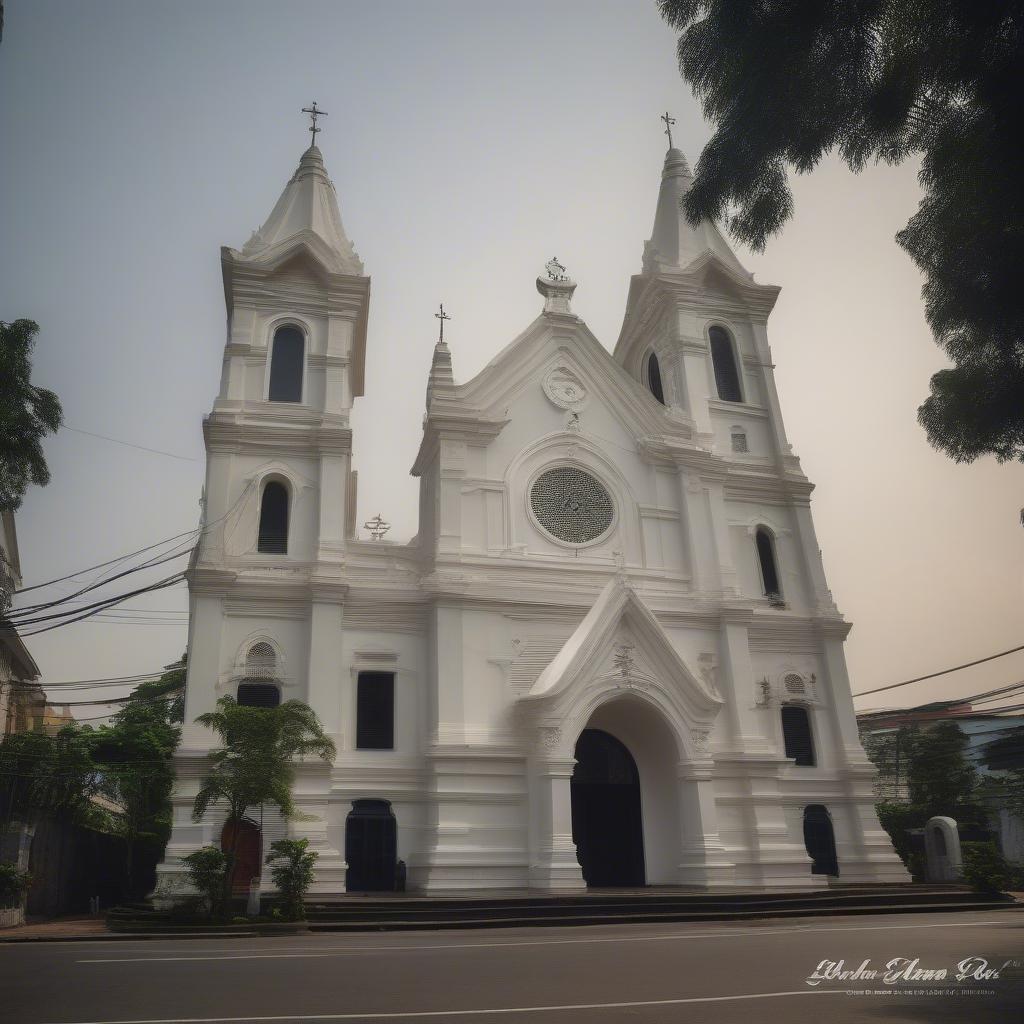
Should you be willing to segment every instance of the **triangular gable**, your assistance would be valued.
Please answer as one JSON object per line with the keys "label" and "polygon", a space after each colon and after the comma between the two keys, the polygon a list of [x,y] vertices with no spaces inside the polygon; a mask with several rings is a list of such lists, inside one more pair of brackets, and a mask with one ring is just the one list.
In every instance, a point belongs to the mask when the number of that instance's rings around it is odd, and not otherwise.
{"label": "triangular gable", "polygon": [[492,418],[500,414],[510,395],[535,378],[542,367],[553,360],[548,342],[554,337],[583,373],[590,377],[606,406],[617,413],[633,435],[638,439],[648,436],[672,436],[687,442],[693,435],[690,426],[671,417],[643,385],[629,374],[600,343],[582,320],[574,317],[567,323],[565,318],[550,318],[542,314],[501,351],[469,382],[452,388],[445,400],[439,403],[438,412],[447,412],[444,406],[468,407]]}
{"label": "triangular gable", "polygon": [[663,674],[680,684],[680,695],[702,719],[713,716],[724,703],[723,698],[685,664],[654,615],[622,578],[615,577],[607,584],[580,624],[522,699],[526,701],[554,700],[569,690],[578,679],[587,679],[593,669],[600,664],[622,621],[626,620],[637,638],[643,645],[645,657],[659,666]]}

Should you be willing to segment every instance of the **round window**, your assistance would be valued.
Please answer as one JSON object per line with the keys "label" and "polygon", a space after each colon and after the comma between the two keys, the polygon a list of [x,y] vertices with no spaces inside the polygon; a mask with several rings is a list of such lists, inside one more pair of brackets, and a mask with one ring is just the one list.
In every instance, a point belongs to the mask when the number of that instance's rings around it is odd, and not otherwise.
{"label": "round window", "polygon": [[531,492],[531,508],[538,523],[549,533],[561,541],[572,544],[588,543],[604,535],[612,526],[614,519],[614,507],[612,499],[606,488],[592,475],[576,467],[562,466],[545,471],[534,482]]}

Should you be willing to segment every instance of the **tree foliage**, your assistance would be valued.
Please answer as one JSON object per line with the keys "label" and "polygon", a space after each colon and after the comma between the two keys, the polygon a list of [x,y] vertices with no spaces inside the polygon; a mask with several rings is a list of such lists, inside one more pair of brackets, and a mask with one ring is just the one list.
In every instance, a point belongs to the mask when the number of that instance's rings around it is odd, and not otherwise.
{"label": "tree foliage", "polygon": [[932,444],[960,462],[993,453],[999,460],[1024,459],[1024,291],[1017,283],[1024,249],[1024,0],[967,3],[960,0],[657,0],[664,18],[679,32],[679,65],[716,130],[697,163],[694,184],[684,200],[685,213],[694,223],[703,217],[723,220],[734,237],[760,250],[794,211],[787,171],[809,172],[833,150],[856,172],[869,161],[895,163],[919,154],[923,200],[897,239],[923,273],[926,314],[936,340],[955,365],[932,376],[931,394],[917,412]]}
{"label": "tree foliage", "polygon": [[[978,774],[967,753],[969,739],[954,721],[944,721],[925,728],[903,728],[899,729],[900,772],[906,783],[909,801],[887,800],[876,805],[880,822],[892,839],[897,853],[909,864],[912,849],[910,831],[922,828],[930,818],[941,815],[953,818],[962,827],[984,827],[988,816],[980,799]],[[884,778],[892,774],[895,743],[865,737],[865,750]]]}
{"label": "tree foliage", "polygon": [[313,869],[319,854],[309,850],[309,839],[278,839],[272,845],[266,860],[271,866],[271,877],[281,896],[283,917],[287,920],[297,921],[305,919],[304,897],[313,880]]}
{"label": "tree foliage", "polygon": [[[265,804],[276,805],[285,817],[294,816],[295,812],[291,791],[294,779],[296,758],[311,756],[331,762],[335,755],[335,745],[325,734],[315,713],[307,704],[291,699],[274,708],[241,706],[231,695],[217,700],[216,710],[199,716],[195,721],[215,731],[223,745],[209,754],[210,767],[194,800],[193,819],[199,821],[211,805],[226,804],[228,821],[241,821],[249,808]],[[229,894],[238,830],[230,848],[226,851],[228,862],[224,880],[226,905]]]}
{"label": "tree foliage", "polygon": [[46,485],[51,477],[42,449],[42,437],[59,429],[62,421],[62,409],[57,396],[51,391],[36,387],[31,382],[31,353],[39,326],[31,320],[20,319],[10,323],[0,322],[0,509],[17,510],[30,483]]}
{"label": "tree foliage", "polygon": [[148,874],[162,855],[170,835],[172,820],[171,796],[175,778],[172,759],[180,738],[181,704],[183,700],[185,673],[183,657],[181,667],[170,668],[159,680],[139,685],[115,715],[111,725],[95,731],[92,741],[93,756],[100,770],[102,792],[119,806],[120,812],[108,816],[108,830],[120,835],[125,840],[125,895],[142,896],[151,886],[151,878],[137,878],[137,853],[143,856]]}

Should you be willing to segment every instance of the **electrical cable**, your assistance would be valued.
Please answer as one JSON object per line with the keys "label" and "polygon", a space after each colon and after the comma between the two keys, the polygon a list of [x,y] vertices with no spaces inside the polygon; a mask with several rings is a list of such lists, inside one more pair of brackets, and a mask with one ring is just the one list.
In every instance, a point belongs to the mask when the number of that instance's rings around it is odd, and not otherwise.
{"label": "electrical cable", "polygon": [[853,697],[860,697],[893,689],[930,679],[994,660],[1024,650],[1024,644],[1017,647],[970,662],[894,684],[852,694]]}

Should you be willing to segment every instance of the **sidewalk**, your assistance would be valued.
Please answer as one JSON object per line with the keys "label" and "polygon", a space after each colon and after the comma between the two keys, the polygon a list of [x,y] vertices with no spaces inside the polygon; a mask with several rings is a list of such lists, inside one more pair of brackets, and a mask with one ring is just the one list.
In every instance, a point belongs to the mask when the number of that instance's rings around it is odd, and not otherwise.
{"label": "sidewalk", "polygon": [[45,921],[31,922],[15,927],[0,930],[0,942],[12,942],[38,940],[58,941],[62,940],[87,939],[110,935],[103,918],[94,916],[70,916]]}

